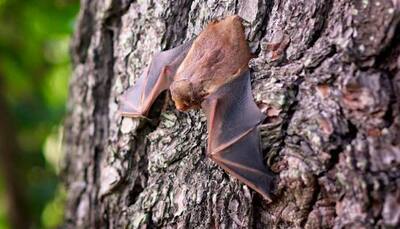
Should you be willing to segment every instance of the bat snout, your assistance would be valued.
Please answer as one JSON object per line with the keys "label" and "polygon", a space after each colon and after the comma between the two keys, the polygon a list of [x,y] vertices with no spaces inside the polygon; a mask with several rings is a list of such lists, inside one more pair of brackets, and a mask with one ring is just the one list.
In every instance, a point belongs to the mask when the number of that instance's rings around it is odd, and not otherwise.
{"label": "bat snout", "polygon": [[190,107],[187,103],[186,103],[183,101],[175,101],[175,106],[177,110],[182,111],[186,111],[191,108]]}

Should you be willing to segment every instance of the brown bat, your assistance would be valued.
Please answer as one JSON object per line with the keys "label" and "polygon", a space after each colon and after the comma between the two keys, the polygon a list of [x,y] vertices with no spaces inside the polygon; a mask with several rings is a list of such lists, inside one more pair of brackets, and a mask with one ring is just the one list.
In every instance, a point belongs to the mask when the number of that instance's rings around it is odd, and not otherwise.
{"label": "brown bat", "polygon": [[229,16],[222,20],[211,22],[194,41],[189,42],[172,49],[155,54],[151,62],[134,86],[130,88],[122,95],[120,103],[120,111],[124,116],[133,117],[146,117],[152,104],[161,92],[169,88],[177,109],[183,111],[192,108],[201,108],[207,116],[208,138],[207,155],[227,172],[257,191],[266,199],[270,201],[270,192],[272,180],[272,175],[263,164],[263,158],[261,150],[258,126],[265,118],[264,114],[259,110],[252,97],[248,65],[251,55],[244,33],[240,16]]}

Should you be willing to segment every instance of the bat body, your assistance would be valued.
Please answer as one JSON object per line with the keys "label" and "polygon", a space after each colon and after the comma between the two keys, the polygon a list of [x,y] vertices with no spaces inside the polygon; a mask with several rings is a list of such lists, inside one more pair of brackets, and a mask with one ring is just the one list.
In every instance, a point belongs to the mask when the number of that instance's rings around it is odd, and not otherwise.
{"label": "bat body", "polygon": [[264,120],[265,116],[257,107],[252,97],[248,65],[251,55],[244,33],[240,17],[236,16],[229,16],[222,20],[210,23],[195,40],[166,51],[156,54],[149,65],[133,87],[129,88],[121,97],[120,108],[122,115],[130,117],[145,117],[156,98],[164,90],[170,89],[173,100],[177,109],[183,111],[193,108],[201,108],[205,113],[207,117],[208,136],[207,155],[227,172],[257,191],[266,199],[270,200],[269,194],[272,181],[272,176],[263,163],[258,126]]}

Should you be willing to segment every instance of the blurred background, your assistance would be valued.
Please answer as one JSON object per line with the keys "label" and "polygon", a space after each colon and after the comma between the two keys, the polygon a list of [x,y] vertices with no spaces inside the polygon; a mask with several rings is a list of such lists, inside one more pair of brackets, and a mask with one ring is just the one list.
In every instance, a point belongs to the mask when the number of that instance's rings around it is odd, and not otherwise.
{"label": "blurred background", "polygon": [[69,45],[79,7],[79,1],[75,0],[0,0],[0,229],[7,228],[55,228],[62,222],[65,197],[65,192],[59,177],[60,167],[60,160],[63,156],[61,144],[63,119],[65,112],[65,105],[68,92],[68,80],[71,74],[71,68],[69,54]]}

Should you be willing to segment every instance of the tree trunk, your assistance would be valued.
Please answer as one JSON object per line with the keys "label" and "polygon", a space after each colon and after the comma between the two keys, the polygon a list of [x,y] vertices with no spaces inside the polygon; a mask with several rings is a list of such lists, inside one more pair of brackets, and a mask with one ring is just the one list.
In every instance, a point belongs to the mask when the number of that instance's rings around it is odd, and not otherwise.
{"label": "tree trunk", "polygon": [[[72,47],[74,71],[71,81],[65,130],[66,156],[64,174],[68,195],[65,226],[69,228],[335,228],[394,228],[400,225],[400,30],[399,22],[400,0],[357,1],[343,0],[257,0],[217,1],[213,0],[141,1],[118,0],[100,1],[83,0]],[[117,116],[118,99],[122,92],[136,80],[155,51],[169,49],[195,37],[210,20],[237,13],[245,20],[246,34],[255,57],[251,62],[253,96],[268,116],[261,128],[265,162],[276,175],[275,200],[269,204],[259,195],[226,173],[205,155],[206,135],[205,118],[201,111],[179,112],[175,109],[167,93],[160,97],[150,112],[153,121],[124,118]]]}

